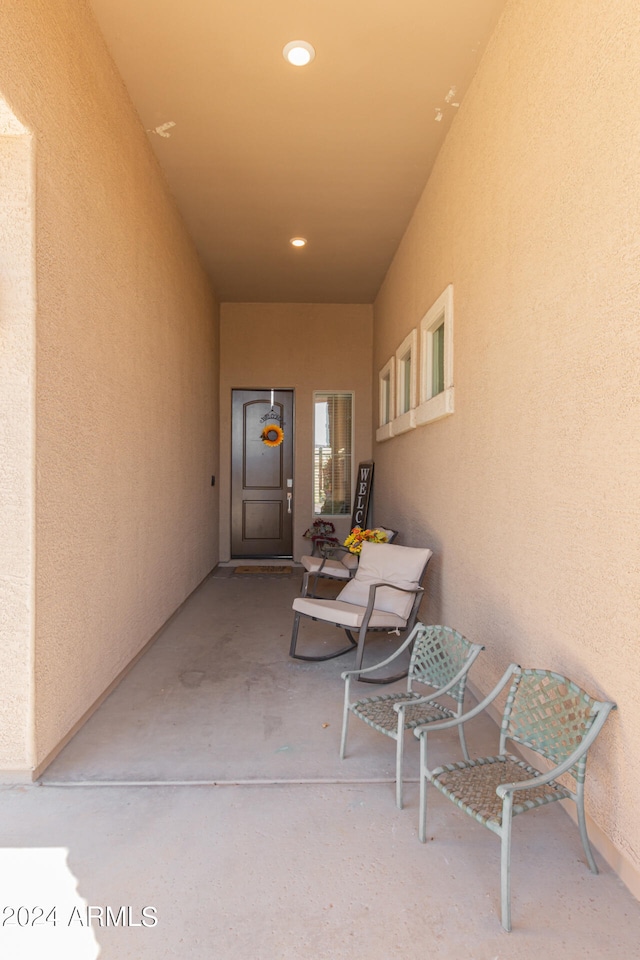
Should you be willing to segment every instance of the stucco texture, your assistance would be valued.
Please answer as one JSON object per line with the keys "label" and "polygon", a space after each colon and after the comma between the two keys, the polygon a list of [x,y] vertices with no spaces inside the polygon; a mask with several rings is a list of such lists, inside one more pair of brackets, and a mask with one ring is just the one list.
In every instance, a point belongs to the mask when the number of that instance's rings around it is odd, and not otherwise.
{"label": "stucco texture", "polygon": [[[86,4],[75,0],[7,0],[0,9],[0,93],[32,135],[35,148],[35,279],[37,292],[35,422],[35,527],[33,713],[34,740],[29,748],[0,756],[0,765],[17,769],[39,765],[217,562],[217,492],[209,483],[217,468],[217,308],[214,296],[163,180],[143,130]],[[10,687],[11,676],[0,674],[0,685]]]}
{"label": "stucco texture", "polygon": [[[221,557],[230,557],[231,389],[273,387],[277,389],[293,389],[295,398],[294,497],[293,553],[295,560],[309,551],[309,542],[301,536],[313,520],[313,391],[353,392],[354,465],[371,457],[371,389],[372,305],[332,304],[223,303],[221,307],[220,441],[221,445],[220,530]],[[349,520],[334,518],[338,537],[349,533]]]}
{"label": "stucco texture", "polygon": [[637,871],[640,864],[640,758],[634,746],[640,736],[640,703],[636,665],[639,651],[640,497],[639,311],[640,241],[640,101],[629,93],[640,84],[640,22],[636,0],[594,3],[515,0],[509,4],[456,119],[375,304],[374,369],[379,370],[449,282],[454,284],[454,414],[375,446],[378,501],[390,523],[403,532],[403,541],[434,548],[422,616],[452,625],[487,647],[475,673],[477,686],[487,692],[509,661],[554,669],[619,705],[593,751],[588,788],[588,813]]}
{"label": "stucco texture", "polygon": [[0,698],[0,757],[26,757],[30,749],[32,728],[31,719],[33,632],[33,591],[34,403],[35,296],[33,279],[32,142],[30,137],[0,100],[0,449],[0,626],[1,672],[6,685]]}

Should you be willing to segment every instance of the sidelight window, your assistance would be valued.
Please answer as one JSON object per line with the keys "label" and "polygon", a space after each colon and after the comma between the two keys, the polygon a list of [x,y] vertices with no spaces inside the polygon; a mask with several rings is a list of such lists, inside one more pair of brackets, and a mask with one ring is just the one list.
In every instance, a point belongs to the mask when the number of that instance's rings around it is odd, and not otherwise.
{"label": "sidelight window", "polygon": [[352,489],[351,483],[352,471],[352,428],[353,394],[348,392],[339,393],[317,392],[314,396],[314,454],[313,485],[314,515],[345,515],[351,513]]}

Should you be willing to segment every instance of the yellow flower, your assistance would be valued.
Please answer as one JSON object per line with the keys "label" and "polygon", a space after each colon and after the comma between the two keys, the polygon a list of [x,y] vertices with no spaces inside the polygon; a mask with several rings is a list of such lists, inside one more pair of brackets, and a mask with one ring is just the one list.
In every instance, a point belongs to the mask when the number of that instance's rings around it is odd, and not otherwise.
{"label": "yellow flower", "polygon": [[384,543],[388,541],[388,537],[386,533],[378,528],[362,530],[360,527],[354,527],[349,535],[345,540],[343,545],[347,547],[352,554],[360,554],[362,547],[362,543],[365,541],[377,543]]}
{"label": "yellow flower", "polygon": [[284,437],[284,433],[281,427],[276,424],[268,424],[263,430],[261,434],[261,438],[264,444],[270,447],[278,447],[283,441]]}

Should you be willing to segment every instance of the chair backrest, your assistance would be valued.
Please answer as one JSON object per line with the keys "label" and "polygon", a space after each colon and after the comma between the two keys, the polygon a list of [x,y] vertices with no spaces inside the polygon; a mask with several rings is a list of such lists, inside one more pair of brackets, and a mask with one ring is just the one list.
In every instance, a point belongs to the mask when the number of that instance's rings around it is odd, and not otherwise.
{"label": "chair backrest", "polygon": [[[449,627],[440,625],[426,625],[419,623],[414,628],[415,635],[408,675],[408,689],[411,690],[414,681],[439,690],[451,682],[469,660],[473,661],[482,648],[480,645],[472,643],[457,631]],[[447,694],[460,704],[464,702],[467,674],[466,672]]]}
{"label": "chair backrest", "polygon": [[[366,606],[368,602],[370,585],[374,583],[386,583],[406,589],[419,588],[432,552],[428,549],[407,547],[393,544],[377,544],[363,542],[358,568],[354,577],[341,591],[337,599],[349,603]],[[416,595],[382,588],[376,591],[375,609],[396,614],[406,620],[410,614]]]}
{"label": "chair backrest", "polygon": [[375,528],[381,530],[387,535],[387,543],[393,543],[398,534],[397,535],[397,531],[379,526]]}
{"label": "chair backrest", "polygon": [[[562,676],[546,670],[536,669],[520,669],[515,672],[503,715],[500,748],[503,753],[505,740],[510,739],[531,749],[558,765],[566,760],[585,739],[595,724],[597,733],[609,712],[616,705],[608,701],[599,701],[593,698],[573,682]],[[585,782],[586,751],[570,771],[578,782]]]}
{"label": "chair backrest", "polygon": [[347,552],[348,553],[341,554],[339,558],[341,563],[347,568],[351,570],[355,570],[358,566],[359,563],[357,555]]}

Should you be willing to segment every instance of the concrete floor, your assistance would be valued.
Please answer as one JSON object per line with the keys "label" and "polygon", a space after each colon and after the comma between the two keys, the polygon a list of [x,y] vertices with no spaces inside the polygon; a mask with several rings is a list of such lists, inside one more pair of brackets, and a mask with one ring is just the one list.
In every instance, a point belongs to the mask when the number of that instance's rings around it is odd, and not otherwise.
{"label": "concrete floor", "polygon": [[[352,722],[348,759],[338,760],[342,694],[341,671],[352,665],[352,655],[320,664],[289,660],[290,605],[300,586],[300,576],[231,578],[223,568],[202,585],[131,672],[49,768],[39,785],[0,788],[0,900],[0,957],[4,960],[63,957],[67,960],[295,960],[395,960],[416,954],[439,960],[533,960],[553,951],[566,959],[639,957],[640,905],[600,858],[600,876],[588,872],[575,827],[560,808],[546,808],[515,819],[513,847],[513,933],[503,933],[499,921],[499,842],[435,791],[430,794],[429,844],[417,842],[417,741],[407,739],[405,810],[395,809],[393,784],[394,744],[363,724]],[[470,752],[494,752],[498,731],[488,719],[468,729]],[[301,629],[301,643],[319,648],[339,633],[309,622]],[[444,761],[460,755],[455,733],[432,738],[433,757]],[[379,660],[389,640],[376,640]]]}

